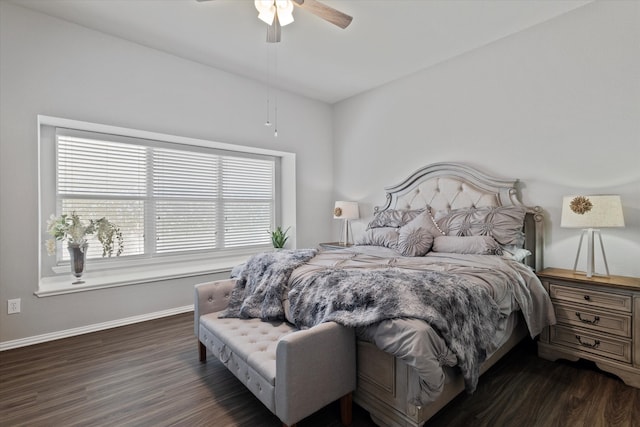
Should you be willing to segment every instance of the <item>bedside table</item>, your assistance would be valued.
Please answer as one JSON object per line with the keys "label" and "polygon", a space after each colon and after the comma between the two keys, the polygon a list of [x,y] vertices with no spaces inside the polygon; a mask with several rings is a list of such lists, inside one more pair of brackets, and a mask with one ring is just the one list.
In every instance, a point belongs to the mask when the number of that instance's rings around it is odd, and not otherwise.
{"label": "bedside table", "polygon": [[548,268],[536,273],[551,297],[557,320],[557,324],[548,328],[541,336],[538,345],[538,357],[553,361],[560,358],[575,361],[581,358],[593,361],[601,369],[616,375],[629,385],[640,389],[640,278],[622,276],[596,277],[588,278],[584,275],[577,274],[570,270]]}
{"label": "bedside table", "polygon": [[321,248],[330,250],[333,249],[343,249],[348,248],[353,246],[353,244],[347,244],[336,242],[328,242],[324,243],[320,243],[319,245]]}

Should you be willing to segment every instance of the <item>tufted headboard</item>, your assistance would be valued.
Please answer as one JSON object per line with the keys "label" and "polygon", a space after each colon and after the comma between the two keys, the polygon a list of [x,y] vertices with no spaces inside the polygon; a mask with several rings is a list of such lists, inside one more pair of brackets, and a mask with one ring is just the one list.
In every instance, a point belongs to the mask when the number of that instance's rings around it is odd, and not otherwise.
{"label": "tufted headboard", "polygon": [[419,209],[430,205],[433,211],[447,211],[455,209],[477,207],[516,206],[523,206],[527,211],[524,224],[525,242],[524,247],[533,254],[525,260],[526,264],[538,271],[542,269],[543,229],[543,219],[542,210],[539,206],[531,207],[524,206],[518,197],[515,186],[518,180],[508,180],[492,177],[470,166],[459,163],[442,162],[429,165],[419,169],[397,185],[385,188],[386,194],[386,202],[384,206],[374,208],[375,213],[388,209]]}

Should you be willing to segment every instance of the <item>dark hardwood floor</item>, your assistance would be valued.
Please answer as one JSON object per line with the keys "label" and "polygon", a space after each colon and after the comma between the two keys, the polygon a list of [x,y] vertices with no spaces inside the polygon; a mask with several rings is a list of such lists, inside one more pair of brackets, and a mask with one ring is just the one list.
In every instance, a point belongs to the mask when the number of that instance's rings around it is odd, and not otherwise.
{"label": "dark hardwood floor", "polygon": [[[192,313],[166,318],[12,350],[0,353],[0,426],[281,426],[280,422],[219,362],[211,356],[205,365],[198,362],[197,343],[193,334]],[[519,427],[558,426],[640,426],[640,390],[625,385],[617,378],[597,370],[587,363],[550,362],[537,358],[533,342],[523,342],[483,376],[474,395],[461,395],[426,424],[430,427],[481,426],[515,426]],[[300,422],[299,427],[339,426],[339,408],[335,403]],[[366,412],[355,406],[353,427],[373,426]]]}

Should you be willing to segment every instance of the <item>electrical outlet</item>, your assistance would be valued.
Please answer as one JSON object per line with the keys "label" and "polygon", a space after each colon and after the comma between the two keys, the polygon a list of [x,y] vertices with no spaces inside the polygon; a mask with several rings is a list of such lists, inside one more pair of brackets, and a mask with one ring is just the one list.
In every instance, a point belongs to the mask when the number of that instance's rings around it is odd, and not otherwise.
{"label": "electrical outlet", "polygon": [[19,298],[17,299],[9,299],[7,302],[7,313],[9,314],[13,314],[20,313],[21,309],[21,299]]}

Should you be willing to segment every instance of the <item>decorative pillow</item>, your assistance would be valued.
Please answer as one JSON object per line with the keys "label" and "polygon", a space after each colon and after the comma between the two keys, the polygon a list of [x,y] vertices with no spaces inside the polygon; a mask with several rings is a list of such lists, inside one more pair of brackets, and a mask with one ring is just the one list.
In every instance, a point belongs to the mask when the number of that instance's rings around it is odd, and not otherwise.
{"label": "decorative pillow", "polygon": [[522,248],[524,241],[524,234],[522,231],[526,211],[525,207],[508,206],[503,207],[495,207],[460,209],[453,210],[437,219],[437,223],[441,230],[448,236],[492,236],[500,245],[515,245]]}
{"label": "decorative pillow", "polygon": [[381,227],[367,230],[363,236],[355,242],[359,245],[368,245],[388,247],[388,248],[395,249],[398,243],[398,228],[390,227]]}
{"label": "decorative pillow", "polygon": [[533,255],[530,251],[526,249],[517,247],[516,245],[501,245],[505,256],[513,259],[521,263],[527,256]]}
{"label": "decorative pillow", "polygon": [[437,236],[434,241],[432,250],[435,252],[441,252],[463,254],[496,255],[503,255],[502,247],[490,236]]}
{"label": "decorative pillow", "polygon": [[420,214],[425,209],[415,210],[402,210],[388,209],[377,213],[369,224],[367,230],[376,228],[387,227],[391,227],[398,228],[406,224]]}
{"label": "decorative pillow", "polygon": [[429,210],[424,211],[399,229],[397,251],[404,256],[424,256],[431,249],[435,236],[443,236],[443,234],[438,228],[434,220],[431,215]]}

